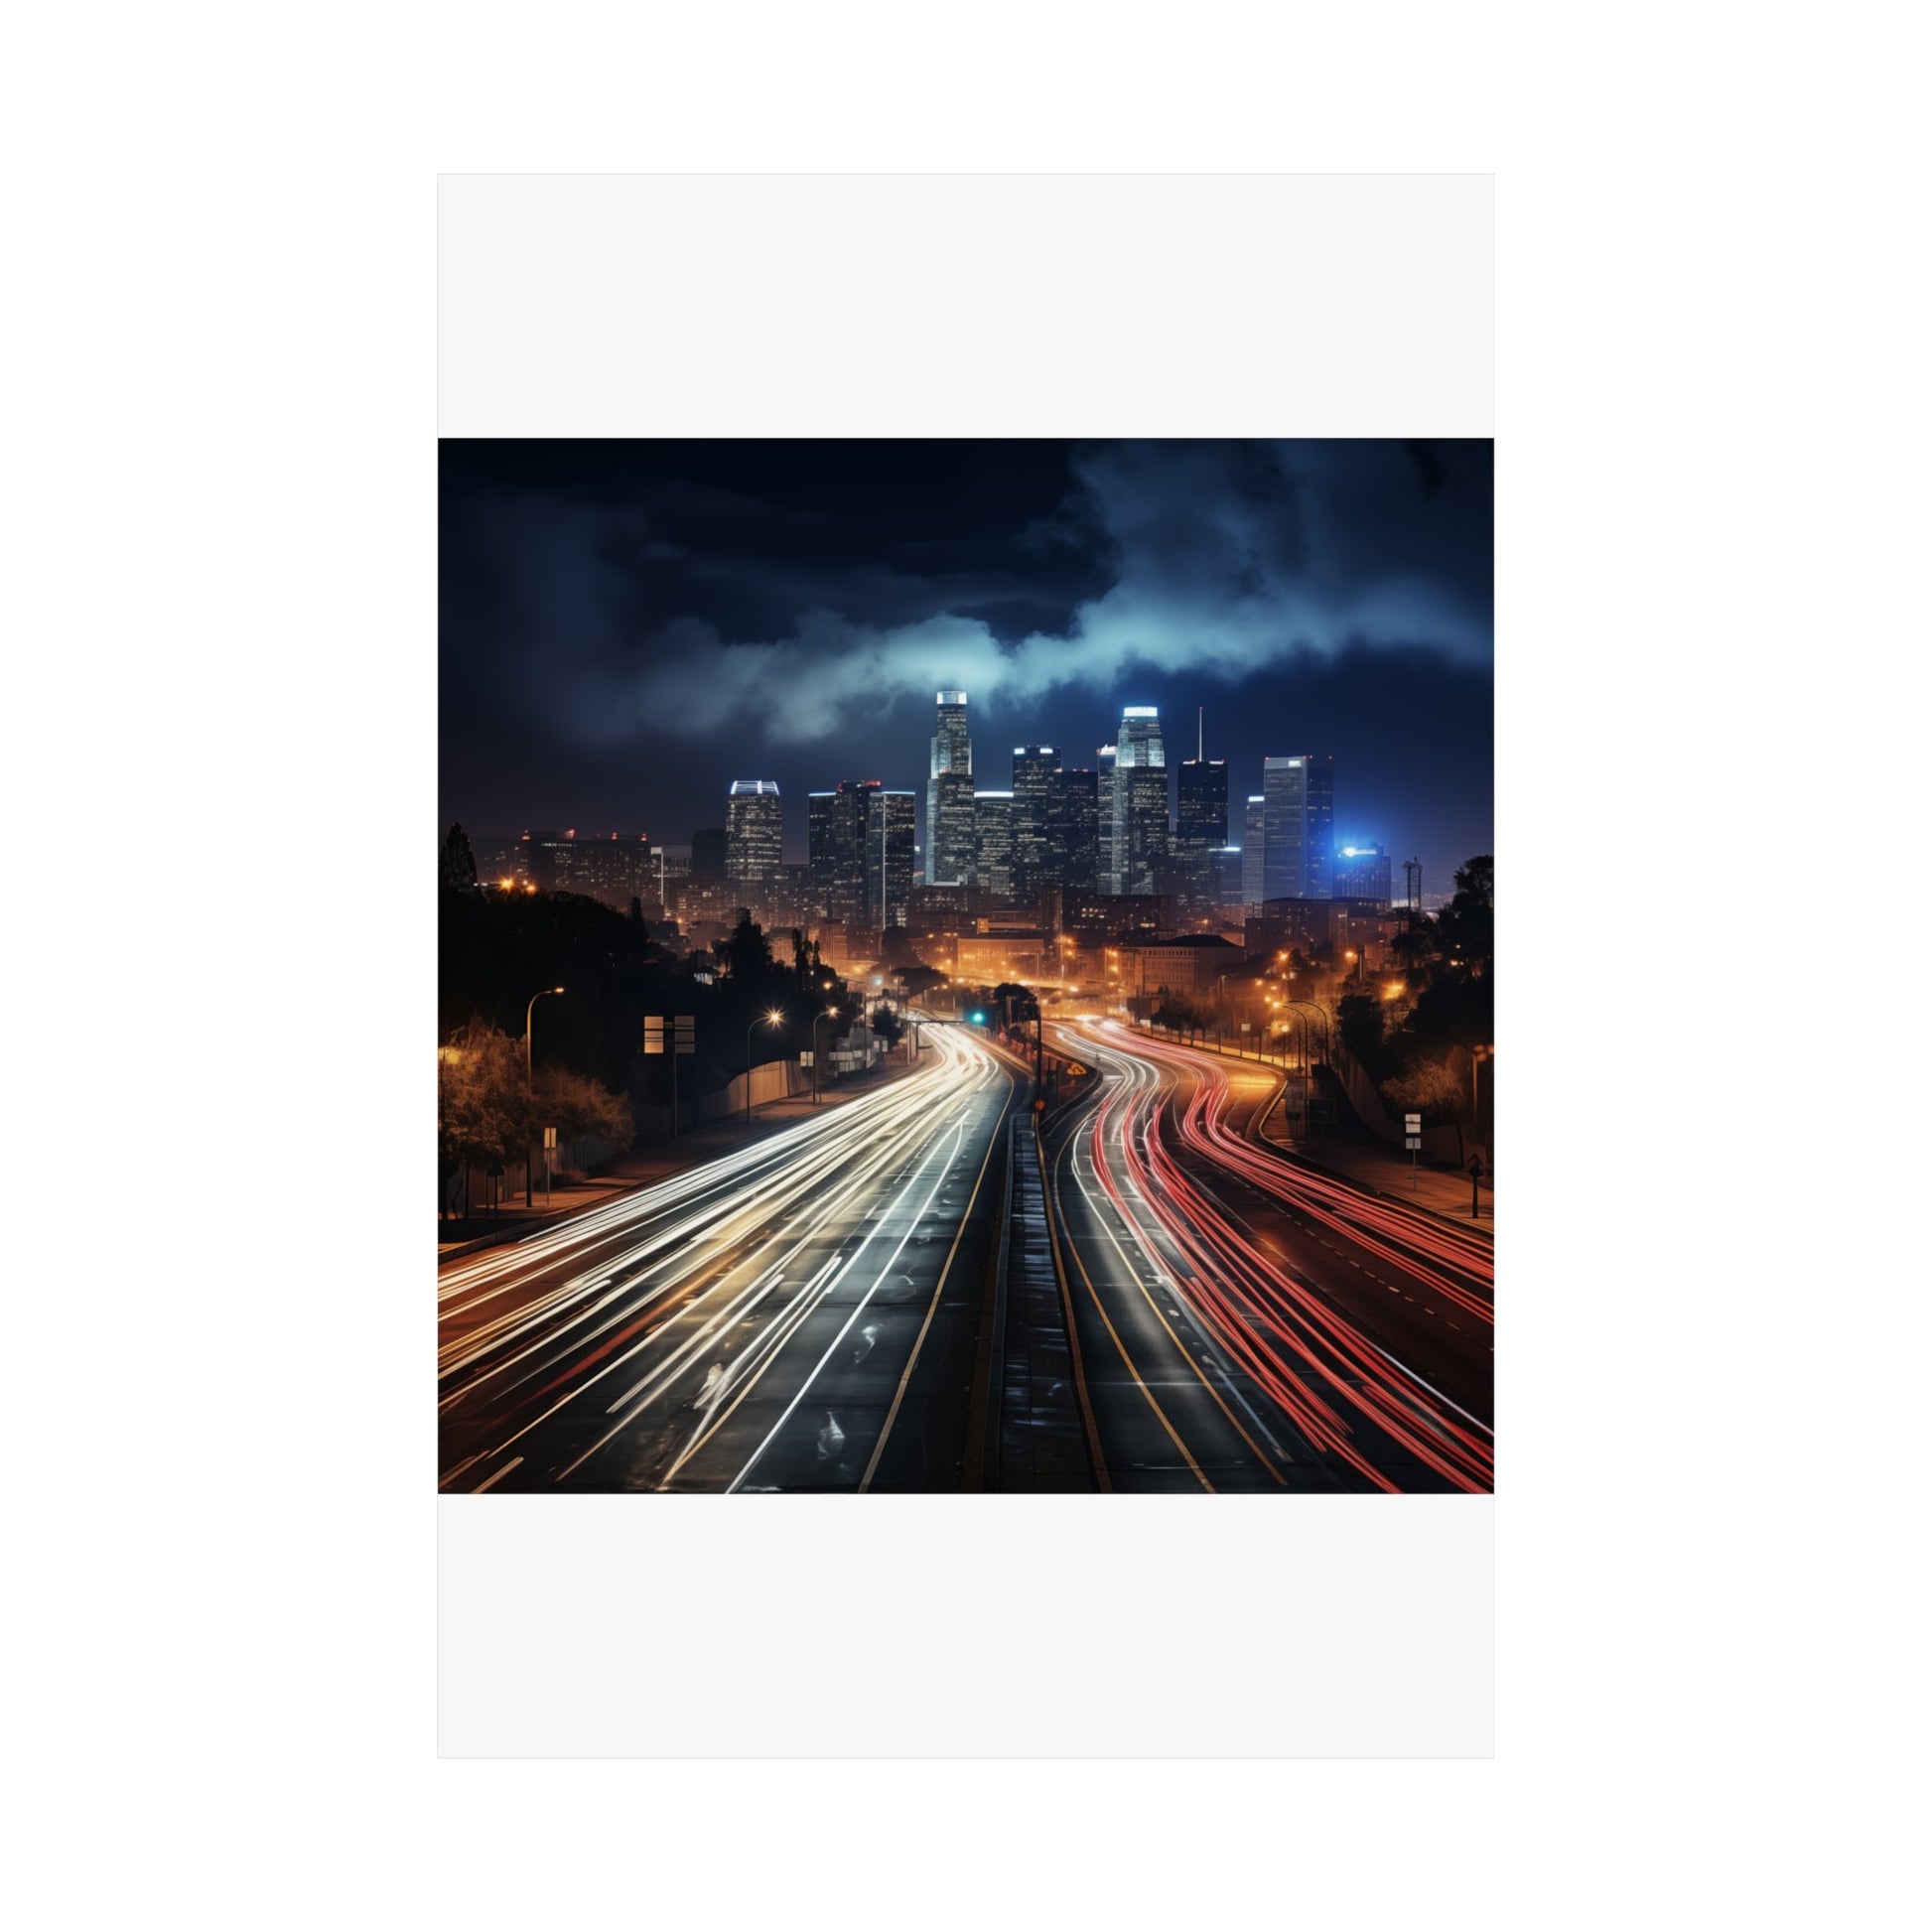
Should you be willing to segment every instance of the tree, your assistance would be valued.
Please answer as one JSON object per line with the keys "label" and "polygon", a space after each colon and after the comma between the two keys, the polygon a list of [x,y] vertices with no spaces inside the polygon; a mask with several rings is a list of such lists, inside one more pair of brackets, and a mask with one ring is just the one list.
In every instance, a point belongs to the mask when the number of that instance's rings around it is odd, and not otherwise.
{"label": "tree", "polygon": [[557,1064],[536,1069],[533,1084],[533,1130],[555,1127],[560,1140],[598,1139],[612,1143],[620,1152],[628,1149],[635,1137],[635,1126],[628,1101],[596,1081]]}
{"label": "tree", "polygon": [[1038,1019],[1038,1010],[1035,997],[1032,990],[1022,984],[1003,981],[993,989],[993,999],[1002,1009],[1008,1027]]}
{"label": "tree", "polygon": [[727,977],[760,978],[771,963],[769,944],[760,925],[753,919],[749,910],[741,908],[734,930],[725,938],[713,942],[711,949],[719,971]]}
{"label": "tree", "polygon": [[555,1126],[563,1140],[599,1138],[625,1150],[636,1136],[628,1101],[598,1082],[558,1064],[539,1067],[528,1089],[523,1041],[475,1018],[451,1035],[438,1053],[438,1143],[446,1181],[460,1168],[505,1166],[524,1161],[546,1126]]}
{"label": "tree", "polygon": [[473,893],[479,889],[474,853],[470,842],[459,822],[453,822],[442,846],[439,864],[440,883],[444,889]]}
{"label": "tree", "polygon": [[1470,1117],[1471,1089],[1469,1081],[1458,1075],[1448,1059],[1417,1061],[1408,1071],[1386,1082],[1381,1089],[1382,1100],[1393,1110],[1419,1112],[1426,1126],[1453,1125],[1457,1131],[1459,1165],[1462,1155],[1462,1124]]}
{"label": "tree", "polygon": [[445,1181],[461,1168],[505,1166],[523,1158],[526,1146],[527,1114],[523,1090],[523,1067],[520,1043],[479,1019],[472,1019],[438,1049],[438,1139]]}
{"label": "tree", "polygon": [[872,1032],[890,1047],[897,1045],[903,1036],[904,1029],[898,1017],[891,1007],[882,1003],[874,1008],[870,1023]]}
{"label": "tree", "polygon": [[1454,872],[1455,893],[1436,921],[1443,950],[1449,962],[1469,974],[1486,975],[1493,966],[1493,858],[1487,854],[1471,858]]}
{"label": "tree", "polygon": [[917,1000],[943,983],[946,976],[934,968],[917,963],[896,968],[893,976],[909,1000]]}
{"label": "tree", "polygon": [[1207,1016],[1194,999],[1183,993],[1174,993],[1162,987],[1161,1001],[1152,1015],[1154,1024],[1172,1031],[1190,1035],[1205,1030],[1209,1023]]}
{"label": "tree", "polygon": [[1353,1057],[1372,1081],[1380,1082],[1396,1070],[1397,1062],[1387,1046],[1385,1014],[1382,1002],[1374,997],[1360,994],[1347,994],[1338,1001],[1336,1012],[1336,1029],[1341,1044]]}

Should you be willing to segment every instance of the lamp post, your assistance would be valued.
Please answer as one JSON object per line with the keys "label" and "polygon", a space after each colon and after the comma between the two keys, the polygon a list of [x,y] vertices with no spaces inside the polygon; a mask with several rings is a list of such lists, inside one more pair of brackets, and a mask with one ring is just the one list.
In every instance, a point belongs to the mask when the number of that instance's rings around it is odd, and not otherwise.
{"label": "lamp post", "polygon": [[1480,1121],[1479,1105],[1480,1099],[1480,1067],[1483,1061],[1494,1058],[1494,1045],[1472,1047],[1472,1139],[1478,1140],[1479,1149]]}
{"label": "lamp post", "polygon": [[823,1020],[838,1018],[838,1008],[829,1006],[823,1013],[814,1016],[812,1027],[813,1054],[813,1107],[821,1105],[819,1096],[822,1085],[822,1059],[818,1044],[818,1028]]}
{"label": "lamp post", "polygon": [[[1310,1043],[1311,1028],[1306,1013],[1293,1010],[1293,1004],[1285,1016],[1285,1023],[1289,1031],[1283,1035],[1284,1075],[1286,1084],[1291,1037],[1296,1028],[1300,1028],[1299,1041],[1295,1042],[1302,1082],[1302,1101],[1305,1110],[1311,1076]],[[1285,1116],[1290,1120],[1290,1138],[1307,1139],[1306,1120],[1299,1131],[1295,1124],[1296,1116]]]}
{"label": "lamp post", "polygon": [[[1311,1001],[1290,1000],[1287,1005],[1319,1015],[1322,1025],[1322,1043],[1325,1061],[1332,1065],[1333,1056],[1330,1024],[1326,1009]],[[1307,1083],[1308,1098],[1306,1105],[1309,1110],[1305,1117],[1305,1138],[1311,1138],[1307,1131],[1311,1127],[1311,1115],[1313,1079],[1311,1064],[1309,1069]]]}
{"label": "lamp post", "polygon": [[[548,996],[561,996],[566,989],[558,986],[548,989],[541,989],[532,995],[526,1006],[525,1043],[526,1055],[526,1106],[533,1110],[532,1021],[534,1005],[538,999]],[[529,1159],[530,1147],[526,1139],[526,1206],[533,1205],[533,1161]]]}
{"label": "lamp post", "polygon": [[761,1024],[775,1027],[782,1025],[785,1017],[781,1010],[772,1010],[759,1020],[755,1020],[748,1029],[747,1047],[747,1088],[745,1117],[748,1127],[751,1120],[753,1063],[752,1058],[752,1041],[757,1026]]}

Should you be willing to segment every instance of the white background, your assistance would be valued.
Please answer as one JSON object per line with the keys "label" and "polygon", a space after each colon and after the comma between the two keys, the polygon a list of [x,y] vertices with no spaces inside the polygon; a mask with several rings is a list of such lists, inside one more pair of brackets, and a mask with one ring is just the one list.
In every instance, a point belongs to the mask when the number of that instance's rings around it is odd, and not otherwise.
{"label": "white background", "polygon": [[[1921,1697],[1923,1035],[1915,932],[1922,718],[1925,371],[1917,76],[1897,8],[1776,13],[1725,7],[1248,9],[983,5],[964,18],[888,6],[42,10],[10,41],[6,510],[9,1109],[12,1524],[16,1883],[36,1924],[120,1924],[167,1907],[215,1926],[632,1920],[1202,1924],[1244,1912],[1374,1925],[1893,1924],[1905,1917]],[[435,176],[440,172],[795,169],[1495,172],[1501,852],[1510,1170],[1495,1761],[1013,1765],[436,1761],[428,1310],[419,1287],[431,930],[421,886],[434,827]]]}
{"label": "white background", "polygon": [[[1493,1746],[1493,1503],[1490,1498],[985,1498],[584,1499],[440,1498],[440,1739],[450,1755],[1486,1755]],[[1435,179],[453,178],[442,184],[439,243],[439,422],[445,434],[1047,435],[1116,423],[1156,434],[1238,433],[1242,424],[1316,435],[1492,434],[1492,190],[1486,178]],[[506,1630],[557,1633],[567,1641],[505,1641]]]}

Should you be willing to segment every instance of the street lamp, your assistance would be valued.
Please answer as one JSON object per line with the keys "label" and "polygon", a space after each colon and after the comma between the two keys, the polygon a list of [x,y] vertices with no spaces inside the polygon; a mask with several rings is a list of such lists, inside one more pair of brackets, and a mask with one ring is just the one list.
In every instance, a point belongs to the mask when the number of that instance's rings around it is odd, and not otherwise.
{"label": "street lamp", "polygon": [[[533,1110],[532,1021],[534,1005],[542,997],[563,995],[566,989],[562,985],[548,989],[541,989],[532,995],[526,1006],[525,1043],[526,1055],[526,1106]],[[533,1161],[526,1159],[526,1206],[533,1205]],[[526,1140],[526,1157],[531,1150]]]}
{"label": "street lamp", "polygon": [[1480,1127],[1479,1107],[1480,1097],[1480,1066],[1484,1060],[1493,1059],[1495,1049],[1493,1045],[1474,1046],[1471,1050],[1472,1058],[1472,1138],[1479,1141]]}
{"label": "street lamp", "polygon": [[748,1030],[747,1054],[747,1091],[745,1116],[747,1126],[751,1120],[753,1062],[752,1057],[752,1038],[758,1025],[763,1024],[775,1028],[783,1024],[785,1017],[781,1010],[771,1010],[759,1020],[755,1020]]}
{"label": "street lamp", "polygon": [[1292,1000],[1287,1003],[1290,1007],[1305,1009],[1320,1016],[1322,1028],[1322,1046],[1324,1054],[1324,1062],[1332,1064],[1332,1033],[1327,1010],[1316,1002]]}
{"label": "street lamp", "polygon": [[813,1103],[815,1107],[821,1104],[819,1096],[822,1084],[822,1058],[817,1044],[819,1024],[826,1019],[837,1019],[839,1009],[834,1005],[814,1017],[812,1031],[814,1071],[813,1094]]}

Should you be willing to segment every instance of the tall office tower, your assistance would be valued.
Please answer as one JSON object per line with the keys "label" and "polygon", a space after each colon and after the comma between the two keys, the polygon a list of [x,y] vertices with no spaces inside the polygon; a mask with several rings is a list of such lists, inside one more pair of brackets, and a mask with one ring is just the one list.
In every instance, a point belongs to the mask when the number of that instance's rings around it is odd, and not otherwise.
{"label": "tall office tower", "polygon": [[1218,909],[1231,911],[1241,906],[1244,898],[1243,882],[1245,855],[1239,846],[1226,846],[1209,852],[1209,860],[1215,904]]}
{"label": "tall office tower", "polygon": [[808,856],[810,897],[828,920],[847,926],[863,924],[867,889],[866,844],[870,798],[882,788],[879,780],[859,781],[846,780],[833,791],[808,793]]}
{"label": "tall office tower", "polygon": [[1181,897],[1194,915],[1211,913],[1220,902],[1212,854],[1228,844],[1228,783],[1226,759],[1183,759],[1177,770],[1176,806],[1169,889]]}
{"label": "tall office tower", "polygon": [[1228,776],[1226,759],[1185,759],[1178,768],[1175,838],[1182,851],[1216,850],[1228,844]]}
{"label": "tall office tower", "polygon": [[722,882],[725,878],[726,833],[723,827],[698,829],[693,832],[689,876],[698,882]]}
{"label": "tall office tower", "polygon": [[1057,779],[1058,809],[1055,823],[1057,849],[1051,862],[1053,869],[1051,883],[1073,892],[1092,892],[1098,889],[1100,870],[1099,774],[1091,767],[1063,767]]}
{"label": "tall office tower", "polygon": [[1264,897],[1328,897],[1333,828],[1333,758],[1270,757],[1264,760],[1265,833]]}
{"label": "tall office tower", "polygon": [[1392,902],[1392,861],[1385,848],[1377,844],[1343,846],[1335,852],[1329,896],[1335,898],[1377,899],[1386,909]]}
{"label": "tall office tower", "polygon": [[766,779],[740,780],[732,782],[728,798],[726,833],[726,879],[746,894],[746,903],[760,902],[777,881],[782,861],[782,823],[777,781]]}
{"label": "tall office tower", "polygon": [[913,875],[917,794],[908,790],[889,791],[875,785],[868,791],[863,856],[864,891],[862,904],[863,924],[871,929],[905,925]]}
{"label": "tall office tower", "polygon": [[1251,794],[1246,797],[1242,854],[1241,897],[1244,904],[1258,907],[1265,896],[1265,794]]}
{"label": "tall office tower", "polygon": [[1157,707],[1126,707],[1123,712],[1115,759],[1109,891],[1117,895],[1150,894],[1163,890],[1170,849],[1169,776]]}
{"label": "tall office tower", "polygon": [[1330,755],[1310,759],[1308,762],[1308,896],[1318,898],[1331,897],[1334,831],[1334,760]]}
{"label": "tall office tower", "polygon": [[967,694],[957,689],[936,692],[936,731],[931,741],[925,849],[927,884],[972,884],[975,844],[971,738],[967,726]]}
{"label": "tall office tower", "polygon": [[977,792],[973,804],[976,839],[974,875],[983,898],[1009,898],[1016,893],[1016,801],[1014,792]]}
{"label": "tall office tower", "polygon": [[1097,821],[1096,888],[1103,893],[1115,893],[1114,824],[1118,747],[1114,743],[1098,747],[1096,753],[1097,773],[1096,788]]}
{"label": "tall office tower", "polygon": [[1051,746],[1015,747],[1013,760],[1015,892],[1026,898],[1060,883],[1059,854],[1063,842],[1060,820],[1063,801],[1059,783],[1061,767],[1058,752]]}

